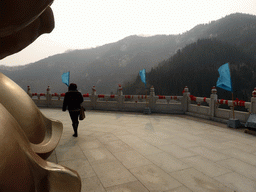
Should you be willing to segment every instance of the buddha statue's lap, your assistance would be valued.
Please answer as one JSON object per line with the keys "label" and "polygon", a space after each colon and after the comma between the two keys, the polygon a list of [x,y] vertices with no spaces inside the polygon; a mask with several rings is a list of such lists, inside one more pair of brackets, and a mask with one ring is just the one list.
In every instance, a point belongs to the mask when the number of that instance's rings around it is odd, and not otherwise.
{"label": "buddha statue's lap", "polygon": [[[51,120],[45,117],[40,111],[29,96],[15,83],[0,72],[0,192],[10,191],[14,192],[23,191],[27,191],[31,192],[36,191],[81,191],[81,182],[77,173],[65,167],[48,162],[40,157],[47,158],[56,147],[62,133],[62,124],[57,121]],[[50,33],[54,27],[54,20],[52,11],[50,7],[53,0],[1,0],[0,5],[0,60],[21,50],[30,44],[39,37],[42,33]]]}

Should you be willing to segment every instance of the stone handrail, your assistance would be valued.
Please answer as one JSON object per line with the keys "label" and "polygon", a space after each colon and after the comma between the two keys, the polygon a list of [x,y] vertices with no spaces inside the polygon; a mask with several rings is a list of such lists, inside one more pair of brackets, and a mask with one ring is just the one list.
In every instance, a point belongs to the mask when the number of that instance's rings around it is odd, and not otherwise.
{"label": "stone handrail", "polygon": [[[239,119],[241,122],[245,123],[251,113],[256,113],[256,88],[252,94],[251,102],[247,102],[240,100],[228,100],[218,99],[216,87],[212,87],[210,98],[202,97],[196,97],[191,95],[187,87],[185,87],[182,96],[171,96],[155,95],[154,88],[152,87],[149,95],[123,95],[122,88],[120,85],[116,95],[100,94],[96,94],[96,90],[94,85],[91,95],[90,93],[83,94],[84,100],[83,105],[86,109],[97,110],[102,110],[136,112],[143,112],[146,107],[150,108],[151,112],[156,113],[163,113],[186,114],[224,122],[233,117],[233,106],[240,106],[246,108],[245,112],[234,110],[235,118]],[[39,108],[40,107],[44,107],[61,108],[62,106],[65,93],[60,94],[56,93],[52,94],[49,86],[46,93],[36,94],[38,93],[32,93],[29,86],[27,92]],[[226,105],[230,108],[228,109],[219,108],[219,105]]]}

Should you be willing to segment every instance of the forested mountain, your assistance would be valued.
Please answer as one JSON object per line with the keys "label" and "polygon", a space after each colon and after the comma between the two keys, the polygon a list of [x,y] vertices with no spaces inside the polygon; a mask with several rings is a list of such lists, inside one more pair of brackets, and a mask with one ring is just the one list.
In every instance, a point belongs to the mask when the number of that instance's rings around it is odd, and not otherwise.
{"label": "forested mountain", "polygon": [[[157,67],[153,68],[146,74],[148,86],[148,90],[153,84],[156,94],[163,95],[181,95],[182,91],[185,86],[188,86],[191,93],[196,96],[210,96],[211,92],[211,87],[215,85],[219,76],[218,69],[220,66],[226,63],[230,63],[230,67],[232,79],[232,83],[235,97],[243,100],[247,100],[251,97],[251,93],[256,85],[256,61],[255,52],[250,52],[244,51],[241,47],[232,45],[232,44],[214,39],[200,39],[196,42],[191,44],[180,50],[170,58],[160,63]],[[139,76],[138,75],[136,81],[130,84],[126,84],[124,87],[124,92],[131,94],[143,94],[145,91],[144,85],[142,84]],[[218,91],[218,96],[223,99],[231,99],[231,93],[217,87]]]}
{"label": "forested mountain", "polygon": [[[176,53],[175,57],[182,53],[184,57],[188,57],[180,50],[187,45],[194,47],[199,45],[190,44],[198,41],[196,40],[206,38],[215,39],[219,42],[228,42],[231,49],[237,45],[242,54],[255,55],[256,49],[256,16],[237,13],[225,17],[219,20],[206,24],[201,24],[182,34],[176,35],[158,35],[149,37],[131,36],[125,38],[117,42],[90,49],[76,50],[52,56],[34,63],[19,68],[0,66],[0,71],[12,79],[24,89],[30,84],[32,92],[44,92],[49,84],[52,88],[52,92],[63,92],[67,91],[67,87],[61,81],[61,76],[63,72],[71,71],[71,82],[75,82],[83,93],[91,92],[91,88],[94,84],[98,93],[106,93],[115,92],[118,84],[122,84],[125,82],[133,82],[139,71],[144,68],[148,71],[157,66],[154,70],[160,70],[160,66],[166,66],[172,56]],[[211,58],[211,54],[201,49],[204,53],[205,57]],[[164,89],[158,94],[168,94]],[[177,61],[176,66],[183,65],[183,63]],[[190,85],[186,83],[180,87],[176,86],[179,90],[185,85]],[[175,67],[169,70],[179,70],[181,69]],[[193,79],[187,79],[189,83]],[[201,55],[199,51],[195,54]],[[194,65],[191,61],[189,65]],[[180,76],[178,71],[176,76]],[[151,81],[157,81],[157,78]],[[192,48],[198,50],[198,48]]]}

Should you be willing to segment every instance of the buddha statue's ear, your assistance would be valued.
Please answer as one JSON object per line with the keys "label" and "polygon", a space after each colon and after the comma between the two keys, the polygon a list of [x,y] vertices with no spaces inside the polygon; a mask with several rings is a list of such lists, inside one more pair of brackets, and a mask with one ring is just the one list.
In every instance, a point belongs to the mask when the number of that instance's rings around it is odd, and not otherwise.
{"label": "buddha statue's ear", "polygon": [[20,51],[26,47],[39,37],[42,33],[49,33],[53,30],[54,26],[54,19],[52,11],[50,7],[53,0],[1,0],[0,3],[0,59],[2,59],[9,55],[13,54]]}
{"label": "buddha statue's ear", "polygon": [[52,4],[53,0],[32,0],[34,1],[28,0],[1,0],[0,3],[0,37],[3,37],[11,35],[19,31],[29,25],[35,20],[46,10],[48,6]]}

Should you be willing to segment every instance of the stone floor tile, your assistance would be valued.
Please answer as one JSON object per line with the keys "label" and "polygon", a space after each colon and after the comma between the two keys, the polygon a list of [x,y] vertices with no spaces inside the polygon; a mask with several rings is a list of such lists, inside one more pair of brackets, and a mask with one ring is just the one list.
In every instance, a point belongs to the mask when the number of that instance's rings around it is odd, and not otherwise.
{"label": "stone floor tile", "polygon": [[224,166],[229,169],[242,175],[255,181],[256,181],[256,167],[242,161],[234,158],[230,158],[230,159],[219,161],[217,163],[223,166]]}
{"label": "stone floor tile", "polygon": [[[179,136],[177,136],[174,140],[173,138],[173,143],[177,145],[178,146],[185,148],[187,148],[199,146],[197,143],[198,142],[192,141],[186,140],[186,139]],[[181,132],[180,134],[182,134]]]}
{"label": "stone floor tile", "polygon": [[161,169],[155,165],[145,165],[147,166],[138,167],[130,169],[130,170],[138,179],[145,187],[151,191],[157,191],[159,192],[177,188],[183,185],[180,183],[165,172]]}
{"label": "stone floor tile", "polygon": [[87,141],[80,143],[78,143],[78,144],[82,150],[93,149],[99,148],[103,148],[104,146],[101,142],[95,139],[96,140]]}
{"label": "stone floor tile", "polygon": [[230,146],[226,145],[224,144],[226,143],[220,143],[212,141],[206,140],[208,139],[203,138],[202,140],[196,141],[197,145],[202,147],[202,146],[215,151],[218,152],[220,152],[221,154],[222,151],[230,148]]}
{"label": "stone floor tile", "polygon": [[93,149],[87,149],[83,150],[84,153],[88,160],[91,164],[102,163],[108,162],[110,161],[114,161],[117,159],[105,148],[97,148]]}
{"label": "stone floor tile", "polygon": [[242,143],[240,142],[230,141],[224,144],[231,147],[229,148],[235,148],[243,151],[249,153],[256,153],[256,146],[254,146]]}
{"label": "stone floor tile", "polygon": [[170,145],[168,145],[158,146],[158,148],[168,153],[177,158],[181,158],[188,157],[196,155],[195,153],[190,151],[190,150],[180,147],[174,144]]}
{"label": "stone floor tile", "polygon": [[146,136],[140,137],[142,140],[154,146],[160,146],[164,145],[173,144],[172,138],[176,137],[173,135],[172,135],[168,137],[166,137],[166,135],[169,136],[168,135],[167,133],[164,137],[163,133],[157,132],[159,133],[151,134]]}
{"label": "stone floor tile", "polygon": [[106,191],[109,192],[148,192],[148,191],[139,181],[135,181],[133,182],[126,183],[124,184],[118,185],[111,187],[106,188]]}
{"label": "stone floor tile", "polygon": [[73,137],[72,134],[73,136],[74,132],[69,130],[63,130],[64,133],[62,134],[61,139],[62,140],[76,140],[74,139],[78,140],[78,139]]}
{"label": "stone floor tile", "polygon": [[213,178],[217,180],[219,180],[218,181],[232,189],[237,192],[255,192],[256,190],[256,181],[253,181],[237,173],[233,172],[231,173],[230,173]]}
{"label": "stone floor tile", "polygon": [[47,161],[49,161],[57,164],[58,163],[57,158],[56,152],[54,153],[52,153],[47,159]]}
{"label": "stone floor tile", "polygon": [[111,152],[113,153],[118,152],[123,152],[133,150],[133,148],[132,148],[121,140],[117,140],[113,141],[106,143],[105,147]]}
{"label": "stone floor tile", "polygon": [[104,136],[110,134],[112,134],[106,131],[100,131],[94,130],[92,127],[91,129],[93,132],[92,136],[96,139],[99,137]]}
{"label": "stone floor tile", "polygon": [[103,186],[102,185],[102,184],[98,178],[99,177],[94,176],[96,177],[84,178],[80,179],[82,180],[82,188],[81,192],[106,192]]}
{"label": "stone floor tile", "polygon": [[233,141],[239,141],[239,143],[241,143],[255,146],[256,147],[255,141],[255,137],[253,135],[245,134],[240,135],[242,134],[234,134],[235,132],[233,134],[229,136],[230,140]]}
{"label": "stone floor tile", "polygon": [[113,153],[116,158],[128,169],[136,167],[140,167],[140,166],[152,164],[152,162],[151,162],[143,156],[141,155],[137,152],[133,150],[134,151],[129,151],[123,152]]}
{"label": "stone floor tile", "polygon": [[165,152],[161,152],[163,153],[159,153],[151,155],[147,155],[146,158],[148,159],[156,165],[161,168],[167,172],[171,172],[188,168],[191,166],[182,161]]}
{"label": "stone floor tile", "polygon": [[183,158],[182,160],[189,164],[192,168],[193,167],[206,175],[213,177],[225,174],[231,172],[231,171],[223,166],[222,166],[203,157],[199,156],[192,156],[194,157]]}
{"label": "stone floor tile", "polygon": [[61,138],[60,143],[59,141],[58,147],[62,147],[60,146],[65,147],[63,146],[68,147],[73,147],[77,145],[79,141],[78,139],[71,136],[68,137],[70,138]]}
{"label": "stone floor tile", "polygon": [[230,155],[230,156],[245,162],[252,165],[256,166],[256,155],[248,153],[239,149],[233,148],[231,148],[227,150],[223,150],[223,153]]}
{"label": "stone floor tile", "polygon": [[119,161],[113,161],[111,162],[104,163],[98,164],[93,164],[92,166],[97,175],[105,188],[130,182],[134,181],[138,181],[137,180]]}
{"label": "stone floor tile", "polygon": [[86,178],[96,176],[95,173],[92,168],[88,161],[84,159],[75,159],[77,160],[73,160],[63,161],[59,162],[59,164],[67,167],[71,169],[75,170],[80,174],[78,175],[82,178]]}
{"label": "stone floor tile", "polygon": [[184,186],[180,186],[182,187],[178,187],[178,188],[166,191],[163,192],[193,192],[193,191],[186,187]]}
{"label": "stone floor tile", "polygon": [[113,134],[118,137],[119,136],[130,135],[132,134],[125,129],[121,129],[121,130],[110,132]]}
{"label": "stone floor tile", "polygon": [[189,141],[196,141],[201,139],[201,137],[199,136],[194,135],[190,133],[182,132],[182,134],[180,136],[185,139]]}
{"label": "stone floor tile", "polygon": [[98,137],[97,138],[100,142],[105,144],[109,142],[119,140],[119,138],[113,134],[111,133],[109,133]]}
{"label": "stone floor tile", "polygon": [[115,130],[116,129],[110,126],[111,124],[109,122],[105,122],[105,124],[103,121],[99,123],[92,123],[89,128],[86,129],[89,131],[94,131],[100,133],[107,133],[111,132]]}
{"label": "stone floor tile", "polygon": [[179,182],[183,184],[188,188],[194,192],[234,192],[233,190],[225,186],[219,182],[207,176],[193,168],[188,169],[171,173],[170,174],[173,178],[177,179]]}
{"label": "stone floor tile", "polygon": [[136,146],[136,144],[142,142],[142,140],[138,137],[134,135],[121,135],[123,136],[118,136],[118,138],[122,140],[124,142],[130,146]]}
{"label": "stone floor tile", "polygon": [[220,143],[224,143],[228,141],[231,141],[231,139],[226,139],[228,138],[224,137],[222,132],[217,132],[213,131],[215,132],[211,132],[207,134],[199,135],[200,137],[206,139],[207,141]]}
{"label": "stone floor tile", "polygon": [[188,149],[192,151],[193,151],[193,152],[210,160],[215,162],[216,161],[222,160],[230,158],[229,156],[225,155],[222,153],[216,152],[208,148],[204,147],[196,147]]}
{"label": "stone floor tile", "polygon": [[135,143],[137,144],[130,145],[131,147],[140,153],[144,155],[147,155],[154,154],[162,152],[162,150],[161,150],[156,147],[154,147],[154,146],[142,141],[140,142]]}
{"label": "stone floor tile", "polygon": [[78,159],[78,158],[85,159],[86,159],[85,155],[84,154],[80,148],[80,147],[76,145],[72,147],[58,146],[56,149],[56,153],[58,162],[62,161]]}
{"label": "stone floor tile", "polygon": [[93,131],[83,130],[82,131],[79,127],[78,132],[78,138],[83,139],[84,139],[84,138],[88,140],[92,137],[93,137],[93,133],[95,133]]}

